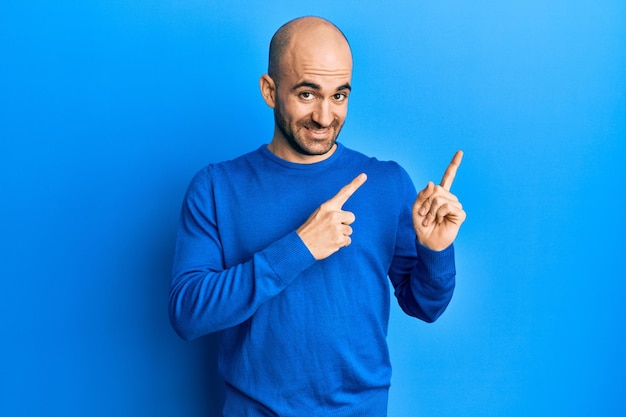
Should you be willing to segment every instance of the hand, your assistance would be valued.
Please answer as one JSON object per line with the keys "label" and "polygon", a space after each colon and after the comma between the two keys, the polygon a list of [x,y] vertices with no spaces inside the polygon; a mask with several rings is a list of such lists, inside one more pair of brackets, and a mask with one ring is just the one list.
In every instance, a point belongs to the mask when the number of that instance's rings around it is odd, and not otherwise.
{"label": "hand", "polygon": [[421,244],[433,250],[443,250],[453,243],[463,222],[466,218],[466,214],[456,196],[450,193],[450,189],[463,156],[463,151],[457,151],[442,178],[440,185],[436,187],[431,181],[418,195],[413,207],[413,222],[418,240]]}
{"label": "hand", "polygon": [[321,260],[328,257],[343,247],[350,245],[351,239],[352,229],[350,225],[355,221],[355,215],[351,212],[341,210],[346,202],[366,180],[367,176],[362,173],[344,187],[333,197],[321,205],[307,220],[304,224],[297,229],[298,234],[316,260]]}

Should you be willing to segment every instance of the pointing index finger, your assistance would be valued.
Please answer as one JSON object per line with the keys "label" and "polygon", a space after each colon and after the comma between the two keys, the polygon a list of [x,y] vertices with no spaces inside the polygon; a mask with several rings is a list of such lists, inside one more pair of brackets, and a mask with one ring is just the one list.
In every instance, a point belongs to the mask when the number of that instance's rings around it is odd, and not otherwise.
{"label": "pointing index finger", "polygon": [[341,189],[337,194],[328,201],[329,202],[334,204],[340,209],[355,192],[364,184],[367,179],[366,173],[361,173],[349,183],[343,187]]}
{"label": "pointing index finger", "polygon": [[448,166],[442,178],[440,185],[443,188],[447,191],[449,191],[451,187],[455,177],[457,170],[461,163],[463,156],[463,151],[459,150],[455,154],[451,162]]}

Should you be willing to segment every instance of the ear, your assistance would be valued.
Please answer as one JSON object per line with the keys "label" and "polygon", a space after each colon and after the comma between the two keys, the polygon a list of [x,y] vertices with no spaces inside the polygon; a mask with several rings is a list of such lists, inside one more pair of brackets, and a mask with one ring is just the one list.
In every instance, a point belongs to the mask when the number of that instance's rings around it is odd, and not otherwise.
{"label": "ear", "polygon": [[260,87],[261,93],[266,103],[269,107],[274,108],[276,104],[275,96],[276,94],[276,85],[273,79],[269,75],[265,74],[260,77]]}

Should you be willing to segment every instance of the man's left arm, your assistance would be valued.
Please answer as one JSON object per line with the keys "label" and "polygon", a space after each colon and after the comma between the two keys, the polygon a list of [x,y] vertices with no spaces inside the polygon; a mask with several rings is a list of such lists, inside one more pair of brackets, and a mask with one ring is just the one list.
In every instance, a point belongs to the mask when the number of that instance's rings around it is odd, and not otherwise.
{"label": "man's left arm", "polygon": [[[457,197],[451,193],[450,189],[463,155],[459,150],[446,170],[439,187],[431,182],[419,193],[412,207],[412,220],[413,230],[410,234],[416,236],[414,253],[396,253],[389,275],[395,289],[395,294],[402,309],[408,314],[419,318],[427,322],[433,322],[443,313],[451,299],[455,284],[456,275],[453,243],[466,216]],[[405,233],[409,233],[405,222]]]}

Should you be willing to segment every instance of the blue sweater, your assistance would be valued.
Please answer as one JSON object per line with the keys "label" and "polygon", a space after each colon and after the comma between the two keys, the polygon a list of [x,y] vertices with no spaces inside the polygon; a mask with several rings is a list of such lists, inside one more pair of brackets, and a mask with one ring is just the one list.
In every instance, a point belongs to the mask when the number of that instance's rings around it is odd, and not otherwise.
{"label": "blue sweater", "polygon": [[[408,314],[431,323],[444,311],[452,296],[455,279],[453,246],[441,252],[430,251],[416,241],[410,212],[417,193],[408,175],[398,164],[369,158],[340,144],[330,158],[315,164],[294,164],[276,157],[265,146],[231,161],[208,165],[193,178],[184,200],[179,228],[170,293],[170,319],[180,337],[191,339],[220,330],[219,370],[226,383],[225,416],[385,416],[391,369],[386,340],[390,305],[389,278],[400,306]],[[352,244],[320,262],[315,260],[295,231],[316,208],[334,195],[361,172],[368,174],[368,180],[346,203],[343,209],[354,213]]]}

